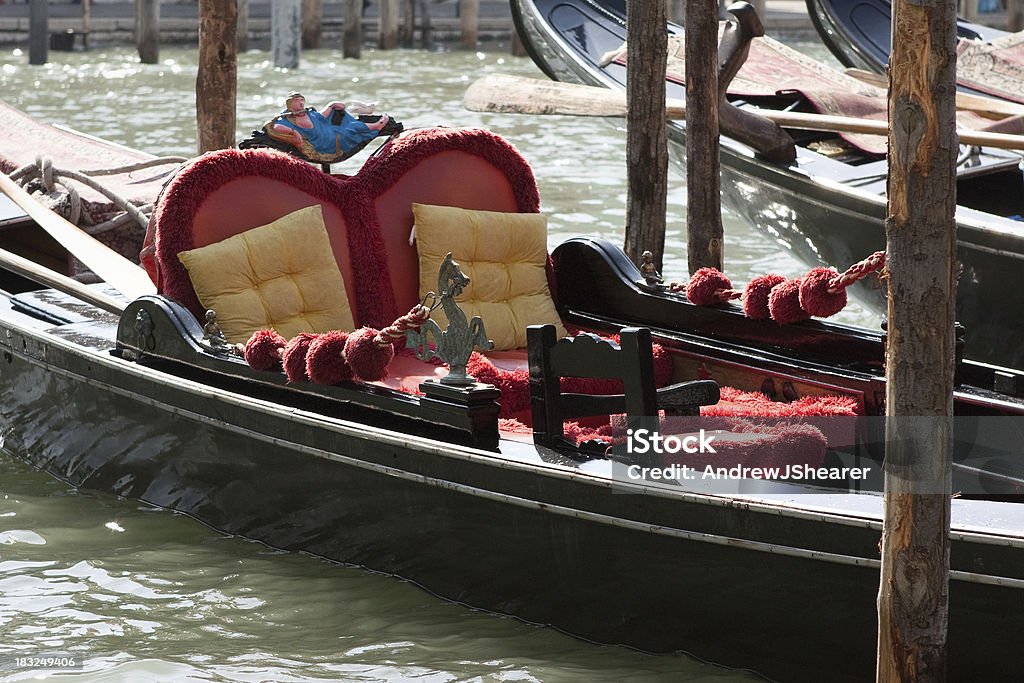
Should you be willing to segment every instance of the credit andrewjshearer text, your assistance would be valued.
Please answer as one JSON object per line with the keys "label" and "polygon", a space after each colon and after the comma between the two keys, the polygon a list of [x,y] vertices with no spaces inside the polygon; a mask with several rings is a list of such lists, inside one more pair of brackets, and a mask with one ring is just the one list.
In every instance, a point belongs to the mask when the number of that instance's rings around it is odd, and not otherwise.
{"label": "credit andrewjshearer text", "polygon": [[729,467],[716,467],[709,464],[702,467],[694,467],[676,464],[655,467],[632,464],[626,467],[626,475],[630,480],[682,481],[736,479],[759,479],[786,480],[806,482],[812,481],[867,480],[871,467],[815,467],[807,465],[761,466],[752,467],[737,465]]}
{"label": "credit andrewjshearer text", "polygon": [[[626,467],[626,476],[632,480],[688,480],[753,479],[789,480],[803,482],[849,480],[866,480],[870,473],[871,467],[825,467],[800,464],[791,464],[776,466],[745,466],[741,465],[721,466],[706,463],[702,468],[681,464],[669,464],[662,466],[632,464]],[[671,454],[717,454],[713,444],[715,437],[700,429],[698,433],[683,435],[662,435],[657,431],[645,429],[627,429],[626,453],[630,455]]]}

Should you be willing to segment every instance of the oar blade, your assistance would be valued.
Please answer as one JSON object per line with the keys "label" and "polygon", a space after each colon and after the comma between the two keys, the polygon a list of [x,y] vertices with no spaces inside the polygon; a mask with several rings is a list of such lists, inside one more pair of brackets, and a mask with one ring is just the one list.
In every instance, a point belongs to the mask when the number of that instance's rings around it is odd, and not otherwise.
{"label": "oar blade", "polygon": [[492,74],[481,78],[470,85],[465,94],[463,103],[466,109],[473,111],[543,115],[551,114],[581,116],[624,117],[627,112],[625,95],[609,89],[506,75]]}

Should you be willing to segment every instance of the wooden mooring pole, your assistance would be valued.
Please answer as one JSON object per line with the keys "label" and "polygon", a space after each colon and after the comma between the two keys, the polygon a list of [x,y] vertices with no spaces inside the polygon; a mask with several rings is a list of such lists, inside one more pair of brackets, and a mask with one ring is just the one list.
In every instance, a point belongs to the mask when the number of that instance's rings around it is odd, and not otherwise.
{"label": "wooden mooring pole", "polygon": [[47,0],[30,0],[29,13],[29,65],[36,65],[46,64],[48,60],[49,39],[48,10]]}
{"label": "wooden mooring pole", "polygon": [[413,48],[415,43],[416,11],[416,0],[401,0],[402,7],[401,12],[402,20],[399,33],[399,41],[401,46],[405,48]]}
{"label": "wooden mooring pole", "polygon": [[301,52],[301,0],[273,0],[271,10],[271,43],[274,66],[278,68],[298,69]]}
{"label": "wooden mooring pole", "polygon": [[662,270],[666,225],[668,153],[665,119],[666,96],[665,79],[667,58],[666,3],[647,0],[627,0],[627,44],[629,51],[627,62],[627,208],[624,251],[635,263],[639,263],[644,250],[652,251],[657,269]]}
{"label": "wooden mooring pole", "polygon": [[136,43],[140,61],[144,64],[155,64],[159,62],[160,0],[136,0]]}
{"label": "wooden mooring pole", "polygon": [[459,5],[459,10],[462,34],[461,41],[461,46],[465,49],[475,49],[478,42],[479,12],[479,0],[460,0]]}
{"label": "wooden mooring pole", "polygon": [[421,31],[421,43],[422,47],[427,48],[431,47],[433,40],[433,30],[430,11],[430,0],[419,0],[421,20],[420,33]]}
{"label": "wooden mooring pole", "polygon": [[1007,0],[1006,5],[1006,29],[1011,32],[1017,32],[1024,29],[1024,1],[1020,0]]}
{"label": "wooden mooring pole", "polygon": [[956,16],[953,0],[894,0],[890,65],[887,245],[888,327],[886,370],[886,399],[885,512],[878,610],[877,682],[945,681],[948,593],[954,349],[956,157],[958,152],[955,113]]}
{"label": "wooden mooring pole", "polygon": [[249,0],[237,0],[236,46],[238,52],[244,52],[248,50],[249,26]]}
{"label": "wooden mooring pole", "polygon": [[[684,0],[666,0],[667,4],[668,20],[680,24],[684,24],[686,1]],[[715,12],[717,12],[717,3]]]}
{"label": "wooden mooring pole", "polygon": [[90,1],[81,2],[82,10],[82,22],[83,44],[83,49],[89,49],[89,38],[91,31],[91,0]]}
{"label": "wooden mooring pole", "polygon": [[235,2],[220,0],[200,0],[199,53],[196,87],[197,139],[197,152],[201,154],[208,151],[233,147],[235,142],[237,87],[237,6]]}
{"label": "wooden mooring pole", "polygon": [[528,54],[522,39],[517,30],[513,20],[511,27],[511,55],[518,57],[524,57]]}
{"label": "wooden mooring pole", "polygon": [[685,70],[687,118],[686,127],[687,215],[688,269],[691,274],[703,267],[723,268],[723,230],[720,201],[719,112],[718,77],[719,64],[717,0],[687,0],[685,15]]}
{"label": "wooden mooring pole", "polygon": [[321,47],[322,35],[323,0],[302,0],[301,20],[302,26],[302,34],[301,45],[303,49],[317,49]]}
{"label": "wooden mooring pole", "polygon": [[378,48],[388,50],[398,48],[398,30],[400,10],[399,9],[399,0],[379,0],[380,6]]}
{"label": "wooden mooring pole", "polygon": [[343,0],[343,34],[342,38],[343,48],[343,58],[360,58],[361,54],[362,34],[362,0]]}

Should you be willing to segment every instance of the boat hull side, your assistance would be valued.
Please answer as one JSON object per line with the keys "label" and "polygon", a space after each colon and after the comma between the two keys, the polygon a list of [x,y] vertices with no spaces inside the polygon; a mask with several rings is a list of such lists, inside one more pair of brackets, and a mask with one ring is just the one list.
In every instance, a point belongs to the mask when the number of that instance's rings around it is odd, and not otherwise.
{"label": "boat hull side", "polygon": [[[680,650],[795,681],[843,662],[850,681],[863,677],[873,665],[877,527],[846,523],[823,528],[824,521],[707,500],[621,494],[584,475],[489,461],[488,453],[442,444],[426,445],[412,437],[375,438],[371,431],[346,430],[303,412],[259,410],[215,391],[202,394],[141,367],[20,332],[6,348],[0,378],[4,448],[72,484],[120,494],[185,513],[220,531],[400,576],[448,599],[551,626],[598,642],[621,643],[656,652]],[[961,624],[980,629],[982,621],[1024,614],[1023,591],[991,586],[981,590]],[[792,633],[791,646],[780,649],[778,633]],[[963,657],[977,666],[973,652]]]}

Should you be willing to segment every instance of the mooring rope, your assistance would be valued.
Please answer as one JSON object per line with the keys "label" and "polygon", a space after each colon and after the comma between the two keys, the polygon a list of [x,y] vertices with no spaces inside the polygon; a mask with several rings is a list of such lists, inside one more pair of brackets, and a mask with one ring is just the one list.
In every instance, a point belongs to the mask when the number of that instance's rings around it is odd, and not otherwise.
{"label": "mooring rope", "polygon": [[[76,171],[56,168],[51,158],[39,155],[33,163],[22,166],[10,174],[11,179],[25,187],[30,183],[38,181],[44,193],[51,195],[62,191],[67,197],[66,219],[77,226],[82,220],[81,196],[73,185],[63,181],[67,179],[76,181],[98,192],[109,200],[123,213],[107,221],[82,228],[91,235],[99,234],[123,225],[133,220],[144,229],[148,228],[149,218],[153,205],[136,206],[92,178],[96,176],[123,174],[167,164],[181,164],[189,160],[184,157],[162,157],[113,168]],[[169,171],[161,175],[166,175],[174,171]]]}
{"label": "mooring rope", "polygon": [[374,337],[374,344],[381,347],[389,345],[402,338],[406,330],[412,330],[420,328],[430,316],[432,309],[422,304],[417,304],[407,314],[396,319],[391,325],[380,330]]}
{"label": "mooring rope", "polygon": [[878,251],[861,261],[853,265],[843,273],[834,277],[828,281],[827,293],[834,294],[871,274],[880,270],[886,265],[886,251]]}

